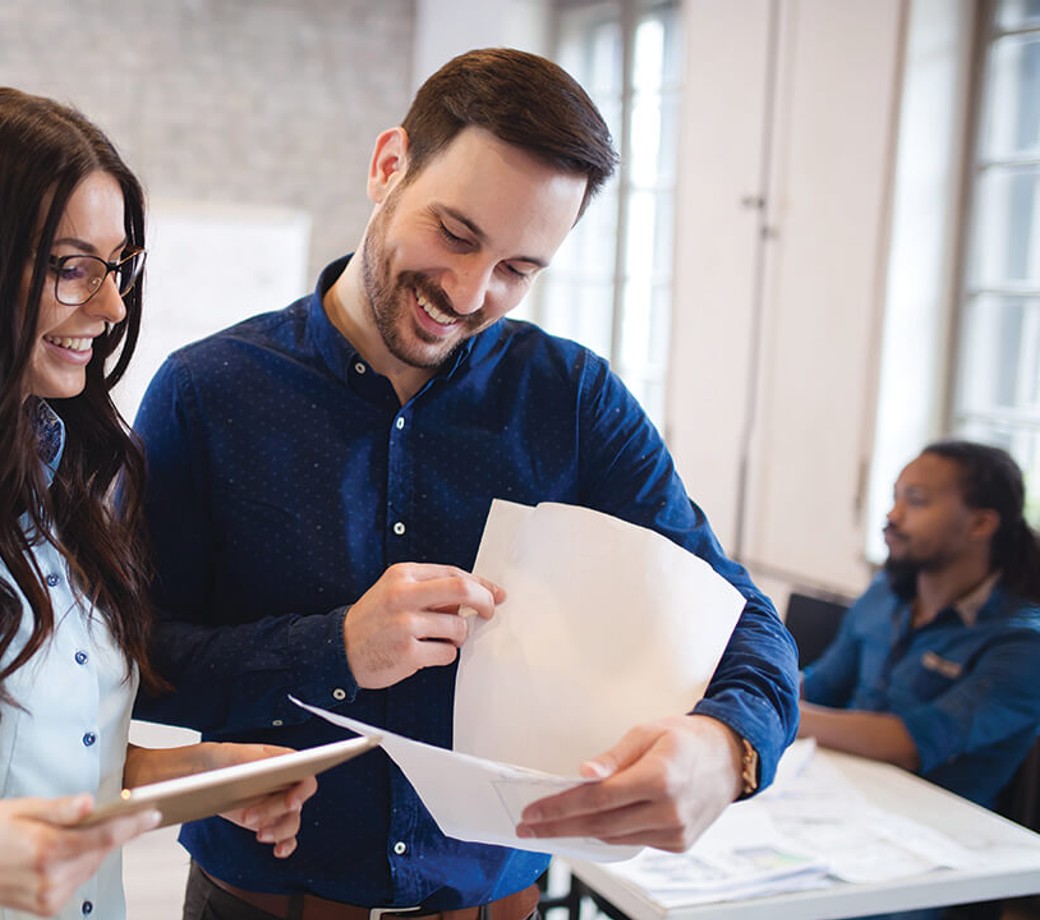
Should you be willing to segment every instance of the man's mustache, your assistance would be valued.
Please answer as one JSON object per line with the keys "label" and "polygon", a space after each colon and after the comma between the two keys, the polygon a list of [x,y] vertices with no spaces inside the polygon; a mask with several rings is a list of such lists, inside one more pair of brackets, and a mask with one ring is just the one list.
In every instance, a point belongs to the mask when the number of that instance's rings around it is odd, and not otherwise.
{"label": "man's mustache", "polygon": [[432,304],[438,310],[446,314],[454,320],[472,328],[481,326],[484,321],[483,309],[467,315],[459,314],[454,308],[450,297],[442,287],[431,280],[423,273],[412,271],[402,271],[398,278],[398,286],[402,288],[411,288]]}

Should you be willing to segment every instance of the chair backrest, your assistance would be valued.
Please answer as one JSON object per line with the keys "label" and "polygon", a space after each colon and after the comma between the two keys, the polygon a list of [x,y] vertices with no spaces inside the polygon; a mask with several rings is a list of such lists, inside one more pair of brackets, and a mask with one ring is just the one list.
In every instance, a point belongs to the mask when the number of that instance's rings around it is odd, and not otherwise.
{"label": "chair backrest", "polygon": [[996,809],[1002,815],[1036,832],[1040,832],[1040,738],[1038,736],[1010,782],[1001,794]]}
{"label": "chair backrest", "polygon": [[793,590],[789,598],[785,616],[785,624],[797,643],[799,655],[799,668],[803,668],[820,656],[830,643],[836,634],[842,618],[849,605],[848,601],[834,596],[812,595]]}

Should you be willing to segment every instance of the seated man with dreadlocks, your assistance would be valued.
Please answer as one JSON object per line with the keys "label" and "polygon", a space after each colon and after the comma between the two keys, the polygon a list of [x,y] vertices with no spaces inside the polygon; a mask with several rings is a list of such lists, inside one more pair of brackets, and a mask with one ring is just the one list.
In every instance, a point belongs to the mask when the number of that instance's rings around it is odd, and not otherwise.
{"label": "seated man with dreadlocks", "polygon": [[930,445],[900,473],[884,532],[889,554],[884,570],[847,612],[834,643],[803,673],[800,732],[828,747],[897,764],[986,807],[993,807],[1040,730],[1040,539],[1023,518],[1024,490],[1021,470],[1004,450],[969,442],[949,441]]}

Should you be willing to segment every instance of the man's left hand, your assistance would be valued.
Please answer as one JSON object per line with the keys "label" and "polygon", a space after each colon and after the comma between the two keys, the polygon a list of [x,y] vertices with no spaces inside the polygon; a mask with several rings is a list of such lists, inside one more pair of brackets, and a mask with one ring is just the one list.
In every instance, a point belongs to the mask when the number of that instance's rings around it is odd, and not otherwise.
{"label": "man's left hand", "polygon": [[516,832],[522,837],[592,837],[614,844],[643,845],[679,853],[687,849],[741,792],[742,745],[735,731],[707,715],[678,715],[640,725],[627,732],[616,746],[581,766],[582,776],[600,779],[531,803],[523,812]]}

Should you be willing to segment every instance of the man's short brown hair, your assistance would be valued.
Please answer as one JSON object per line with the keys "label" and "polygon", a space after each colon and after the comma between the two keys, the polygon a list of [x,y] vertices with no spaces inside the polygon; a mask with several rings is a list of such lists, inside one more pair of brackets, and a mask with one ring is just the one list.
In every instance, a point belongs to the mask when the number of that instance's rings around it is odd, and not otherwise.
{"label": "man's short brown hair", "polygon": [[542,57],[513,49],[496,48],[470,51],[451,60],[425,81],[416,95],[402,125],[409,138],[407,182],[411,180],[466,127],[478,127],[488,131],[502,141],[526,150],[562,172],[585,176],[587,183],[579,214],[614,171],[618,159],[609,130],[594,103],[580,85],[561,67]]}

